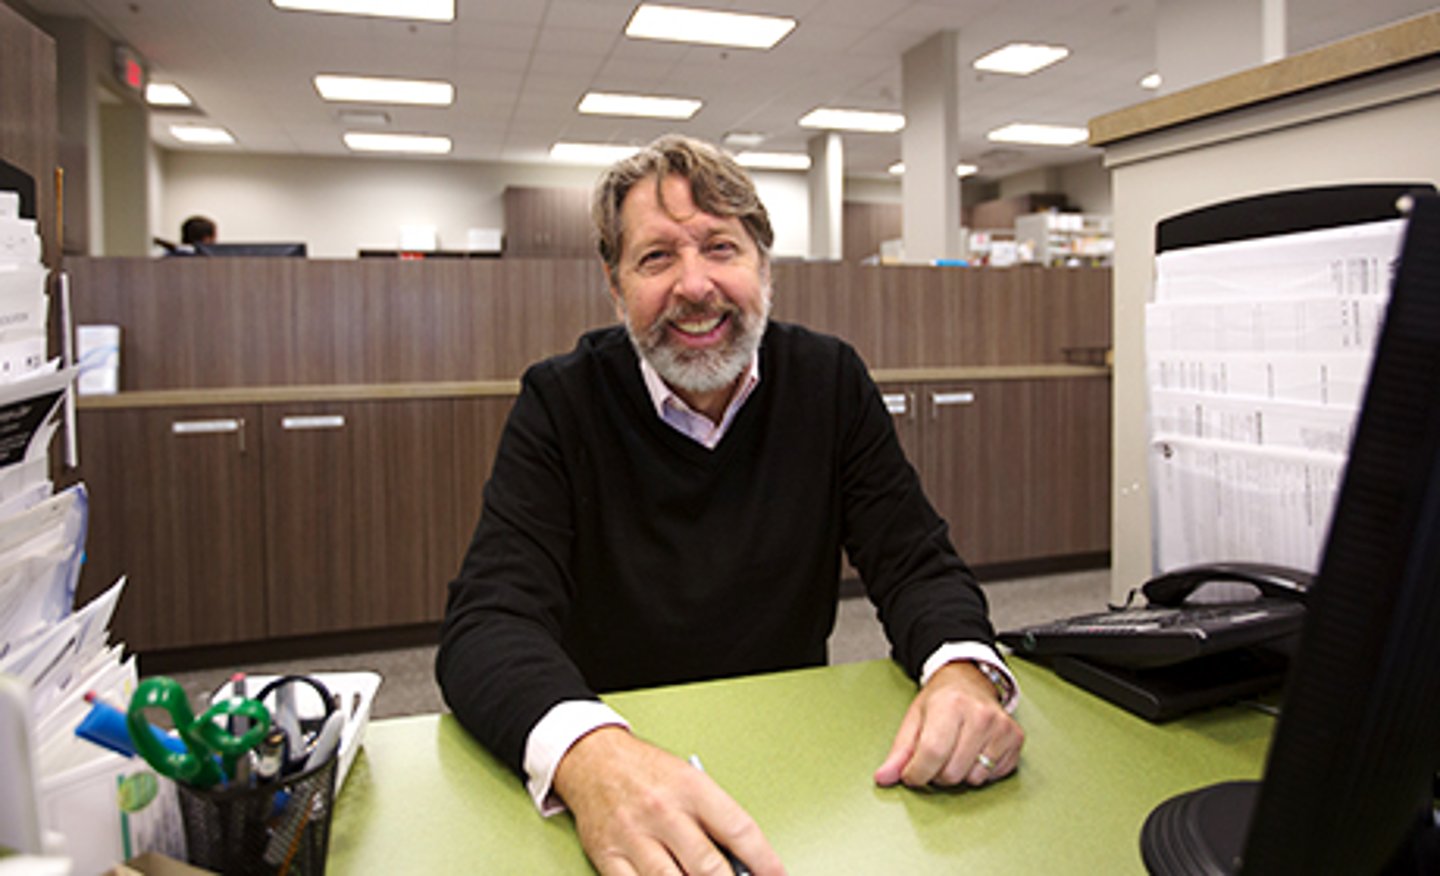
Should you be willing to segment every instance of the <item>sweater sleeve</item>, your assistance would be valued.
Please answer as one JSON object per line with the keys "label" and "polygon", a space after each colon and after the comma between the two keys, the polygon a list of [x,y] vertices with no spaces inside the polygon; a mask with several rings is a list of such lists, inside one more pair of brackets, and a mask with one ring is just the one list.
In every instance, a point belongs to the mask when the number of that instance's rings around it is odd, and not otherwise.
{"label": "sweater sleeve", "polygon": [[892,655],[908,674],[918,679],[926,659],[944,643],[970,641],[993,645],[994,636],[984,595],[950,541],[946,525],[925,497],[916,471],[905,458],[888,411],[857,354],[846,345],[840,363],[842,449],[840,466],[845,548],[878,612],[892,646]]}
{"label": "sweater sleeve", "polygon": [[508,418],[484,496],[481,517],[457,578],[451,582],[436,664],[437,679],[447,703],[463,726],[494,754],[522,776],[526,741],[531,728],[559,701],[598,699],[560,644],[575,586],[570,563],[573,529],[569,483],[554,410],[547,403],[543,365],[526,372],[520,394]]}

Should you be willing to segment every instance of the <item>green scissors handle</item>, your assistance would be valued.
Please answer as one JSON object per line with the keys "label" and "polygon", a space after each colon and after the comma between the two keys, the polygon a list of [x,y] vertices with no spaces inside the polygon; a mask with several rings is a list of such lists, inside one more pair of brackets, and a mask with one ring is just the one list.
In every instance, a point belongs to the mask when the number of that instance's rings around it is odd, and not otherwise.
{"label": "green scissors handle", "polygon": [[[233,699],[217,702],[197,720],[194,716],[187,696],[179,683],[168,677],[158,676],[141,681],[133,696],[126,717],[128,729],[137,751],[159,773],[197,787],[211,787],[234,775],[235,763],[248,750],[258,744],[268,730],[270,721],[268,710],[255,700]],[[183,753],[168,750],[151,731],[147,711],[153,708],[161,709],[168,713],[186,749]],[[238,737],[215,722],[215,718],[238,715],[251,719],[251,727]],[[225,771],[216,763],[215,754],[220,755]]]}

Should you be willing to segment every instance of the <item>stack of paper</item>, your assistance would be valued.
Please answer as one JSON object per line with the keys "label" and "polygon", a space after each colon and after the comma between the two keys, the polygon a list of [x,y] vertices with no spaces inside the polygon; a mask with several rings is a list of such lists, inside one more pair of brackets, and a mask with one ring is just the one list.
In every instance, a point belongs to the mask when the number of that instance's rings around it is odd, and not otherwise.
{"label": "stack of paper", "polygon": [[48,455],[60,408],[76,372],[45,358],[48,308],[47,272],[40,260],[40,243],[33,221],[18,217],[18,200],[10,193],[0,193],[0,674],[18,681],[26,694],[31,743],[14,751],[28,750],[30,764],[0,764],[0,776],[35,775],[40,825],[51,838],[50,849],[69,858],[76,873],[98,872],[129,856],[133,848],[175,849],[180,832],[173,802],[155,795],[122,814],[116,785],[145,766],[78,739],[73,731],[90,708],[84,699],[88,691],[111,703],[126,703],[138,680],[134,658],[124,659],[121,645],[109,643],[108,625],[125,586],[123,579],[78,611],[75,602],[88,522],[87,494],[82,483],[56,493],[51,479]]}
{"label": "stack of paper", "polygon": [[1147,381],[1149,389],[1150,447],[1157,567],[1161,570],[1214,561],[1266,561],[1314,571],[1322,549],[1385,308],[1404,227],[1401,219],[1176,250],[1157,257],[1154,301],[1146,310]]}

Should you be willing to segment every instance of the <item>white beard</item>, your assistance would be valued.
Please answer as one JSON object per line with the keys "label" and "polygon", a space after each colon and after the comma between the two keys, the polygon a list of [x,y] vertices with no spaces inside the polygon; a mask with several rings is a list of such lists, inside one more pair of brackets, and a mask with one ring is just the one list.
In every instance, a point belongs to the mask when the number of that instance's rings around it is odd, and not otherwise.
{"label": "white beard", "polygon": [[[643,332],[637,331],[626,312],[625,326],[637,353],[649,363],[666,383],[678,390],[700,394],[715,392],[734,384],[748,367],[764,335],[770,310],[770,297],[765,295],[763,311],[756,313],[747,313],[722,299],[719,305],[675,305],[666,310]],[[685,347],[669,338],[668,323],[721,314],[728,315],[725,341],[717,347],[700,350]]]}

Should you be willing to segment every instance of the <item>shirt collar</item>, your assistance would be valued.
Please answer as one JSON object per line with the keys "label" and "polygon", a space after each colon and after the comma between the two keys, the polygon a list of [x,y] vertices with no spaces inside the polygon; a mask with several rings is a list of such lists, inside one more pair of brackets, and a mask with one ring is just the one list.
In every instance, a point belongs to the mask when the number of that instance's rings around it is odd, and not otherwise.
{"label": "shirt collar", "polygon": [[752,393],[760,381],[758,350],[752,358],[718,424],[704,415],[695,411],[664,381],[644,356],[638,356],[643,379],[657,416],[668,425],[709,448],[716,446],[740,408]]}

